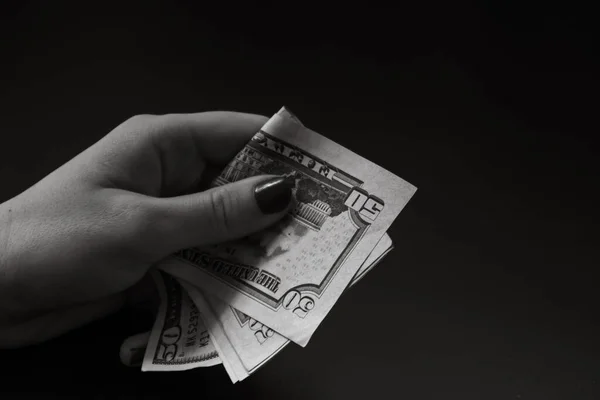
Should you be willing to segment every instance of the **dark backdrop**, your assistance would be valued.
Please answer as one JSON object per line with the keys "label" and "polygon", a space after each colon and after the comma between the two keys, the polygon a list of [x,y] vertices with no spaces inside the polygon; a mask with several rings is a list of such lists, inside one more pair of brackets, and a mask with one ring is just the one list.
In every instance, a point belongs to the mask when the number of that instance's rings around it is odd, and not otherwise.
{"label": "dark backdrop", "polygon": [[99,397],[135,396],[285,398],[512,399],[591,399],[600,397],[597,292],[592,265],[596,265],[597,172],[592,136],[597,133],[598,64],[594,52],[591,12],[568,6],[529,5],[509,6],[420,3],[379,8],[372,2],[334,7],[329,3],[279,2],[264,6],[167,1],[132,5],[85,2],[76,6],[53,2],[1,3],[0,200],[11,198],[90,145],[131,115],[223,109],[272,114],[286,104],[309,126],[412,182],[420,189],[390,230],[396,248],[383,262],[337,304],[305,349],[292,345],[246,381],[232,386],[221,367],[178,373],[143,373],[119,365],[118,351],[122,338],[146,328],[144,319],[126,311],[41,346],[1,354],[0,397],[23,394]]}

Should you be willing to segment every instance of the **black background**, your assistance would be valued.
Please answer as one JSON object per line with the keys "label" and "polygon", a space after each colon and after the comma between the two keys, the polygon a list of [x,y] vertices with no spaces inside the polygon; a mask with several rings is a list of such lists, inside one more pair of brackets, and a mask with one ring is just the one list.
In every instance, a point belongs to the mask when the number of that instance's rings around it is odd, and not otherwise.
{"label": "black background", "polygon": [[306,125],[383,166],[420,188],[390,231],[396,250],[337,304],[304,350],[292,345],[246,381],[232,386],[221,366],[181,373],[144,373],[119,365],[118,350],[123,337],[149,327],[144,319],[128,310],[43,345],[1,354],[0,397],[67,395],[89,398],[142,396],[277,398],[520,399],[590,399],[600,397],[600,361],[597,286],[593,268],[597,264],[597,171],[592,137],[597,134],[598,72],[591,11],[564,5],[530,4],[506,5],[422,2],[381,7],[372,2],[334,6],[328,3],[278,2],[269,5],[203,4],[199,2],[164,1],[134,4],[31,2],[1,3],[0,199],[6,201],[90,145],[131,115],[225,109],[272,115],[283,105],[289,106]]}

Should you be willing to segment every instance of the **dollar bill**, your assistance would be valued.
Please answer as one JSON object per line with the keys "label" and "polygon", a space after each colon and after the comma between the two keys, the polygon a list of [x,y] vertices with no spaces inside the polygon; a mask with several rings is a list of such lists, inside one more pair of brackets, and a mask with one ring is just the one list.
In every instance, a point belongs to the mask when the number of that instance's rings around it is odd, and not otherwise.
{"label": "dollar bill", "polygon": [[394,249],[393,243],[391,239],[387,233],[386,233],[378,243],[374,249],[365,262],[357,272],[353,278],[349,286],[350,287],[355,285],[366,276],[366,274],[382,261],[385,256]]}
{"label": "dollar bill", "polygon": [[266,324],[274,330],[302,346],[306,345],[312,335],[373,249],[416,190],[414,186],[382,168],[307,128],[283,108],[266,123],[216,180],[216,186],[259,174],[278,174],[294,179],[296,206],[280,223],[268,229],[234,242],[211,247],[183,249],[164,261],[160,268],[218,298],[247,315]]}
{"label": "dollar bill", "polygon": [[[290,341],[270,328],[214,297],[203,293],[197,289],[182,281],[183,285],[199,308],[214,343],[224,364],[232,365],[230,369],[226,369],[233,383],[240,381],[254,372],[286,347]],[[393,247],[390,237],[385,234],[351,282],[350,287],[355,284],[382,259]]]}
{"label": "dollar bill", "polygon": [[[213,344],[219,355],[227,354],[229,360],[239,358],[239,362],[236,366],[242,379],[252,373],[286,346],[290,341],[259,322],[228,306],[224,313],[215,312],[215,317],[223,328],[222,332],[209,332],[209,340],[217,335],[222,338],[232,336],[231,346],[237,345],[234,356],[226,343],[219,349],[219,344],[223,339],[214,341]],[[120,357],[123,364],[127,366],[133,367],[142,365],[152,330],[131,336],[124,341],[120,349]],[[393,247],[391,239],[385,234],[353,279],[350,285],[352,286],[365,276]],[[226,358],[220,357],[229,375],[234,382],[238,380],[233,368]],[[165,326],[163,319],[163,313],[159,313],[155,326],[157,332],[162,332]],[[221,307],[219,300],[212,298],[209,304],[213,310]],[[169,370],[169,364],[156,364],[153,370]],[[196,361],[192,355],[180,357],[189,360],[192,368],[194,369]],[[165,288],[167,286],[160,275],[154,279],[159,280],[158,284]],[[231,325],[227,322],[232,320],[230,313],[235,317],[236,323]],[[191,313],[180,313],[180,318],[184,319]],[[180,320],[179,326],[187,325],[185,320]],[[195,347],[188,348],[189,352],[196,352]],[[247,345],[239,345],[246,339]],[[185,299],[185,294],[176,298]],[[248,329],[253,336],[248,337]],[[208,366],[204,363],[197,366]],[[239,367],[240,362],[244,369]],[[157,333],[158,337],[163,333]]]}
{"label": "dollar bill", "polygon": [[212,341],[196,306],[187,293],[176,279],[161,271],[153,271],[153,276],[159,292],[161,301],[156,319],[145,352],[141,371],[178,371],[201,367],[213,366],[221,363],[217,350]]}
{"label": "dollar bill", "polygon": [[212,308],[205,297],[202,292],[195,287],[184,281],[179,281],[201,311],[202,318],[205,321],[212,338],[217,337],[224,338],[218,342],[213,339],[213,343],[217,349],[221,360],[232,382],[235,383],[244,379],[249,376],[244,367],[241,360],[238,356],[229,340],[227,340],[223,327],[219,322],[216,312]]}

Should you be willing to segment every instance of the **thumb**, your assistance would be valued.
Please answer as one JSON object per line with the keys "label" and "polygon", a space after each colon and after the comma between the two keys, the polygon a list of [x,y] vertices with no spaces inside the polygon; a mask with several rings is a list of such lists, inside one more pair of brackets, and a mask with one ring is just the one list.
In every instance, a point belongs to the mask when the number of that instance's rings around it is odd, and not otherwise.
{"label": "thumb", "polygon": [[274,176],[256,176],[220,186],[199,193],[170,198],[156,199],[164,222],[161,226],[161,242],[167,247],[167,251],[171,252],[184,248],[225,242],[242,237],[261,230],[281,219],[289,209],[292,203],[295,180],[289,178]]}

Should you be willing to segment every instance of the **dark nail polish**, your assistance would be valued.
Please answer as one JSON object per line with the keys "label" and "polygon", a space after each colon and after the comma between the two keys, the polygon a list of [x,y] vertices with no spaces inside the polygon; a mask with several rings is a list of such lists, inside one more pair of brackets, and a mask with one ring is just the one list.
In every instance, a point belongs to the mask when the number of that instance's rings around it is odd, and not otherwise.
{"label": "dark nail polish", "polygon": [[292,199],[292,189],[295,185],[295,180],[283,177],[278,177],[259,183],[255,188],[255,196],[259,209],[265,214],[272,214],[282,211],[288,207]]}

